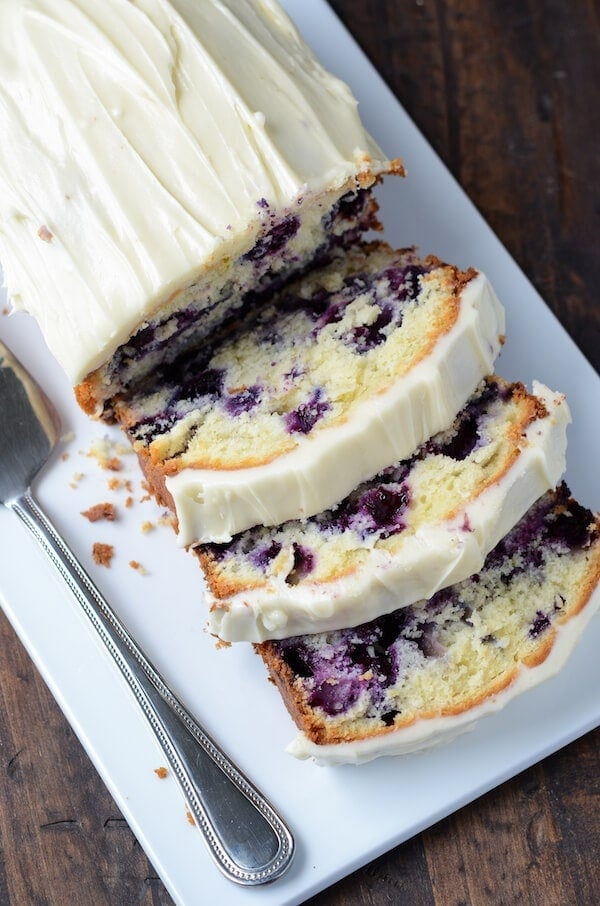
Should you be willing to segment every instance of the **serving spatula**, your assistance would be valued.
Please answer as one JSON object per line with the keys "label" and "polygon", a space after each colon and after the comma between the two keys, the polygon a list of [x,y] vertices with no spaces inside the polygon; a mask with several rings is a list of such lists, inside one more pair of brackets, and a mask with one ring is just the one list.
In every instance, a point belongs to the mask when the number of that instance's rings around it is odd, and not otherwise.
{"label": "serving spatula", "polygon": [[202,832],[215,863],[230,880],[243,885],[257,885],[276,879],[289,867],[294,851],[294,842],[290,831],[271,805],[191,716],[141,650],[35,500],[31,491],[32,481],[50,457],[59,435],[59,420],[51,404],[31,377],[6,347],[0,341],[0,502],[17,514],[41,546],[68,586],[112,656],[151,726],[179,784],[196,824]]}

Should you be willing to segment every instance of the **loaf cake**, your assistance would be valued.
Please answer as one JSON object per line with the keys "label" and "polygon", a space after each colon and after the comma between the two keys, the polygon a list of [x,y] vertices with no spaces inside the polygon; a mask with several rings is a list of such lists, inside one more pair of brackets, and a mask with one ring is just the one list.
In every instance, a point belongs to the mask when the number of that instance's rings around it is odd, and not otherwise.
{"label": "loaf cake", "polygon": [[388,160],[360,124],[356,102],[347,86],[322,68],[277,3],[242,0],[4,0],[0,5],[0,254],[11,305],[35,316],[51,351],[65,369],[86,412],[111,418],[113,396],[205,337],[246,304],[284,282],[289,275],[343,247],[376,222],[369,189],[385,172],[402,172],[401,162]]}
{"label": "loaf cake", "polygon": [[542,497],[488,556],[480,573],[434,595],[430,600],[406,607],[355,628],[265,642],[257,647],[301,732],[288,751],[299,757],[312,757],[322,764],[365,761],[380,755],[414,751],[448,740],[482,716],[503,707],[512,697],[555,673],[563,664],[599,603],[600,593],[593,593],[600,576],[600,519],[574,501],[564,485]]}
{"label": "loaf cake", "polygon": [[127,430],[149,482],[161,502],[174,508],[178,521],[180,543],[224,542],[253,525],[276,525],[293,518],[306,518],[335,504],[362,481],[409,454],[434,433],[447,428],[485,374],[489,374],[504,331],[503,311],[484,275],[474,271],[463,272],[433,258],[419,259],[413,250],[394,251],[384,243],[357,244],[324,267],[311,270],[258,309],[251,307],[244,319],[165,368],[156,369],[148,381],[113,404],[116,418]]}
{"label": "loaf cake", "polygon": [[293,753],[325,762],[356,761],[426,746],[452,735],[559,667],[598,600],[589,596],[600,572],[599,524],[561,488],[530,504],[557,480],[564,467],[566,402],[539,384],[533,393],[490,376],[504,335],[504,313],[484,275],[376,242],[367,233],[380,229],[373,189],[385,174],[404,174],[401,161],[388,159],[364,129],[349,88],[323,69],[274,0],[0,0],[0,259],[12,308],[32,314],[87,414],[120,423],[131,439],[153,494],[175,513],[181,546],[196,546],[212,590],[211,629],[223,639],[255,641],[301,732]]}
{"label": "loaf cake", "polygon": [[271,529],[255,528],[236,536],[228,545],[202,545],[197,551],[208,581],[211,631],[225,641],[255,641],[350,627],[419,600],[480,570],[487,554],[543,492],[555,487],[565,468],[568,409],[563,397],[536,383],[532,395],[520,384],[509,384],[496,377],[484,381],[455,420],[450,429],[426,442],[413,456],[382,471],[375,478],[362,484],[337,506],[304,521],[294,521]]}

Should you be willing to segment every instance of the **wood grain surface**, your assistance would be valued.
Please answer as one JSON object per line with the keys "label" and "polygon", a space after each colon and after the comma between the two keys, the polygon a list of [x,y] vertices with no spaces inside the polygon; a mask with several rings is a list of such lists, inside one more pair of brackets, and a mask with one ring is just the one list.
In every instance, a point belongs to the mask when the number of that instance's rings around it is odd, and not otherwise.
{"label": "wood grain surface", "polygon": [[[591,0],[337,0],[331,3],[434,147],[589,359],[600,368],[600,8]],[[312,906],[523,904],[592,906],[600,901],[600,730],[595,731],[309,901]],[[117,906],[170,904],[170,898],[4,617],[0,619],[0,906]]]}

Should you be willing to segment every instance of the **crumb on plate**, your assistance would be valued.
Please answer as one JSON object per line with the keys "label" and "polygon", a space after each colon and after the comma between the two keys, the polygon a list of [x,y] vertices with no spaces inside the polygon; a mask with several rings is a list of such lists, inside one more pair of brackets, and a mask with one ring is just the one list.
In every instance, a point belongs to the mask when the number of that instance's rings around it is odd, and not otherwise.
{"label": "crumb on plate", "polygon": [[141,575],[147,575],[149,570],[146,570],[144,566],[136,560],[133,559],[129,561],[129,566],[133,569],[137,571]]}
{"label": "crumb on plate", "polygon": [[92,549],[92,553],[95,563],[109,568],[114,555],[114,546],[110,544],[95,542]]}
{"label": "crumb on plate", "polygon": [[115,505],[109,502],[104,502],[93,505],[85,511],[81,511],[81,515],[88,519],[91,523],[103,520],[114,521],[117,515]]}

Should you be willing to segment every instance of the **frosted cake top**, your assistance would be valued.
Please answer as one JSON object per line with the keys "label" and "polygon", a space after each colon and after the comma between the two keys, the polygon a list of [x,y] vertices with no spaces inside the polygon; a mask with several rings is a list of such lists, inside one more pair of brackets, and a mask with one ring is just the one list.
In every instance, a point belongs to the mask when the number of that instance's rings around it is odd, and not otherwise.
{"label": "frosted cake top", "polygon": [[271,0],[4,0],[0,5],[0,257],[13,307],[29,311],[38,321],[48,345],[74,384],[105,362],[139,325],[183,287],[251,247],[264,222],[264,203],[280,211],[320,193],[368,183],[390,166],[360,123],[356,102],[347,86],[322,68],[280,7]]}

